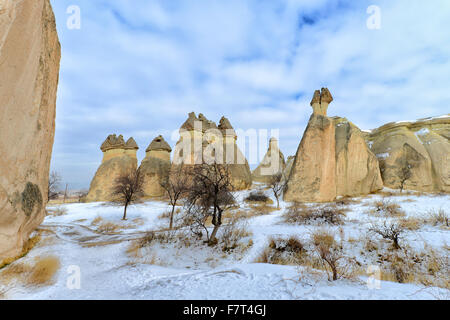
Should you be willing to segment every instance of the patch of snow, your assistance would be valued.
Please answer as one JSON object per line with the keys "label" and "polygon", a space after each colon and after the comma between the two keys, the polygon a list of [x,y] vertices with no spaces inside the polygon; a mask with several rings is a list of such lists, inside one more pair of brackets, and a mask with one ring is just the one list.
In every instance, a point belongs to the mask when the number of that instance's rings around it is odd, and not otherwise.
{"label": "patch of snow", "polygon": [[376,157],[381,159],[385,159],[389,157],[391,155],[388,153],[379,153],[381,154],[376,154]]}
{"label": "patch of snow", "polygon": [[[253,245],[242,254],[232,254],[200,244],[184,248],[177,244],[157,245],[150,248],[159,258],[159,265],[131,262],[127,250],[131,240],[139,238],[149,230],[157,230],[167,227],[167,221],[158,217],[169,210],[167,203],[159,201],[150,201],[128,208],[128,221],[122,221],[122,208],[103,203],[80,204],[67,204],[48,208],[66,208],[67,214],[59,216],[47,216],[40,229],[49,230],[42,237],[53,235],[52,241],[37,246],[26,256],[15,263],[32,263],[36,257],[51,254],[59,257],[61,266],[51,286],[31,287],[15,282],[7,292],[7,298],[18,299],[217,299],[404,299],[450,299],[450,290],[411,284],[403,284],[385,281],[381,281],[380,289],[369,289],[366,284],[367,276],[361,276],[353,280],[341,280],[330,282],[324,277],[317,279],[303,267],[255,263],[256,259],[267,246],[271,237],[283,237],[296,236],[302,241],[308,241],[313,230],[324,226],[318,225],[291,225],[283,222],[283,213],[290,204],[280,200],[281,209],[265,215],[255,216],[247,220]],[[359,198],[348,206],[344,226],[330,226],[342,240],[357,239],[366,235],[371,224],[380,222],[385,219],[368,213],[373,202],[384,198],[376,194]],[[423,217],[441,209],[448,212],[450,208],[450,195],[421,195],[412,192],[404,193],[385,188],[384,192],[392,192],[391,201],[400,205],[408,217]],[[425,244],[446,255],[450,229],[425,224],[420,230],[409,232],[401,239],[415,249],[423,249]],[[118,234],[108,235],[98,233],[93,222],[97,217],[124,227]],[[361,254],[362,246],[345,240],[346,253],[354,257],[364,266],[374,263],[368,257]],[[75,291],[67,288],[69,266],[79,266],[81,273],[81,288]],[[251,191],[236,192],[236,199],[240,204]],[[103,241],[111,244],[87,246],[83,245]],[[250,210],[247,204],[241,204],[240,210]],[[269,189],[263,191],[275,201]]]}

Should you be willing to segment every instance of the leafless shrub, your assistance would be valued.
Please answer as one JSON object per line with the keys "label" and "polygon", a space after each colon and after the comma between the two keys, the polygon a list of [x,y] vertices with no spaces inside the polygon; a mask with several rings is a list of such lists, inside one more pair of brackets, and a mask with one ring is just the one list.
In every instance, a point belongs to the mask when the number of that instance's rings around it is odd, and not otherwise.
{"label": "leafless shrub", "polygon": [[316,253],[321,260],[328,274],[328,279],[333,281],[337,280],[340,276],[344,274],[344,270],[343,265],[340,264],[340,261],[344,259],[343,249],[336,241],[333,233],[325,229],[321,229],[316,231],[312,234],[311,239],[313,245]]}
{"label": "leafless shrub", "polygon": [[270,199],[269,197],[262,192],[260,191],[256,192],[251,192],[244,200],[244,201],[251,202],[260,202],[267,203]]}
{"label": "leafless shrub", "polygon": [[59,173],[55,171],[52,171],[49,177],[48,184],[48,199],[49,201],[55,199],[57,199],[59,194],[58,193],[58,189],[60,186],[61,181],[62,179]]}
{"label": "leafless shrub", "polygon": [[222,250],[225,251],[229,251],[235,249],[238,245],[238,244],[242,239],[247,237],[251,235],[251,232],[248,231],[248,223],[237,217],[232,217],[222,228],[221,237],[221,241],[223,245]]}
{"label": "leafless shrub", "polygon": [[401,249],[399,242],[402,234],[405,230],[397,223],[389,223],[385,221],[382,225],[375,225],[375,224],[370,227],[369,232],[371,232],[379,235],[383,238],[389,240],[391,240],[395,249]]}
{"label": "leafless shrub", "polygon": [[277,204],[277,209],[280,209],[279,200],[279,199],[283,193],[286,187],[287,182],[287,178],[286,180],[281,173],[279,173],[272,176],[271,177],[268,186],[272,191],[275,198],[276,198]]}
{"label": "leafless shrub", "polygon": [[120,175],[115,181],[114,185],[112,189],[112,195],[117,203],[124,206],[124,211],[123,220],[126,220],[127,206],[131,205],[140,199],[144,194],[143,188],[144,178],[143,174],[141,173],[140,168],[124,174]]}
{"label": "leafless shrub", "polygon": [[162,188],[164,189],[169,200],[169,204],[172,206],[171,211],[169,215],[169,228],[172,229],[173,227],[173,221],[175,212],[175,208],[179,200],[188,194],[189,190],[189,175],[186,168],[181,165],[171,170],[171,171],[167,180],[161,183]]}
{"label": "leafless shrub", "polygon": [[292,236],[286,239],[284,238],[270,238],[269,244],[255,261],[257,263],[264,263],[286,265],[299,265],[304,258],[306,251],[305,247],[299,239],[294,236]]}
{"label": "leafless shrub", "polygon": [[295,224],[306,224],[321,223],[325,223],[333,225],[338,225],[343,224],[343,219],[345,216],[345,209],[334,204],[330,204],[314,206],[309,206],[299,203],[293,203],[284,214],[283,218],[286,223]]}

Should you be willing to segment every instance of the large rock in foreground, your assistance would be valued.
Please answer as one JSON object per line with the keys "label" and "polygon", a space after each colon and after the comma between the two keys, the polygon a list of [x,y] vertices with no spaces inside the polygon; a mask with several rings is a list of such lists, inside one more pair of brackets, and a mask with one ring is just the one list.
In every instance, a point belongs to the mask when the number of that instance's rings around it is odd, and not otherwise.
{"label": "large rock in foreground", "polygon": [[370,132],[366,137],[368,145],[378,158],[384,185],[391,188],[400,188],[402,180],[404,180],[404,189],[431,192],[450,192],[450,115],[440,117],[424,119],[413,122],[400,122],[387,124]]}
{"label": "large rock in foreground", "polygon": [[367,146],[365,142],[364,135],[354,124],[343,118],[330,118],[325,115],[328,105],[332,100],[328,90],[323,89],[322,94],[326,105],[320,104],[320,97],[316,92],[311,104],[314,110],[296,154],[292,167],[284,196],[285,201],[312,202],[326,202],[335,200],[339,196],[356,196],[374,192],[382,188],[382,182],[377,159]]}
{"label": "large rock in foreground", "polygon": [[53,12],[49,0],[29,0],[15,1],[0,1],[0,155],[0,264],[3,259],[18,255],[30,234],[44,219],[47,200],[49,169],[54,138],[56,99],[56,95],[59,73],[60,49]]}

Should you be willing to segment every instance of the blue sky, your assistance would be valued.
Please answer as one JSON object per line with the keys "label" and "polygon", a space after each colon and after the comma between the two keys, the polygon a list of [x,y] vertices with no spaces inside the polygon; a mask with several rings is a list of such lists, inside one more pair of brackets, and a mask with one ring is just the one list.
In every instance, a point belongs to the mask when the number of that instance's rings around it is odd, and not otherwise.
{"label": "blue sky", "polygon": [[[443,0],[424,1],[414,0],[359,1],[347,0],[133,0],[52,0],[62,49],[61,69],[57,105],[56,133],[51,168],[58,171],[71,188],[87,188],[102,158],[99,147],[108,134],[116,133],[134,137],[141,148],[138,154],[140,161],[144,156],[144,151],[153,138],[162,133],[173,147],[172,133],[186,120],[188,112],[204,113],[206,117],[217,122],[223,114],[227,116],[236,129],[279,129],[281,149],[286,157],[295,153],[312,110],[309,105],[314,90],[327,86],[336,100],[329,107],[329,115],[346,117],[362,129],[370,129],[392,121],[414,119],[450,113],[450,95],[450,2]],[[77,4],[81,11],[81,30],[67,29],[67,7]],[[381,10],[381,30],[369,30],[366,25],[369,5],[377,5]]]}

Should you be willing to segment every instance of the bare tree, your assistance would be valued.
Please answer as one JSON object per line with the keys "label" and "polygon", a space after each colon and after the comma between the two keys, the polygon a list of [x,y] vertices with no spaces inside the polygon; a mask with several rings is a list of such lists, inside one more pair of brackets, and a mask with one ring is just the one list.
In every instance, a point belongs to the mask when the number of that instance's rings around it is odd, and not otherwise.
{"label": "bare tree", "polygon": [[332,233],[326,230],[317,230],[312,236],[313,243],[315,250],[325,267],[328,273],[327,265],[330,268],[332,276],[332,280],[335,281],[338,279],[339,274],[343,274],[340,270],[339,265],[340,260],[344,259],[342,249],[336,242]]}
{"label": "bare tree", "polygon": [[125,173],[116,178],[115,183],[112,189],[112,195],[117,203],[119,203],[124,206],[124,211],[123,220],[126,220],[127,206],[131,205],[140,199],[144,195],[143,186],[144,181],[144,177],[139,169],[137,169],[127,173]]}
{"label": "bare tree", "polygon": [[393,241],[394,248],[397,249],[401,249],[399,242],[401,235],[405,230],[397,223],[393,223],[387,224],[386,220],[382,225],[372,225],[369,230],[371,232],[378,234],[384,238],[385,239]]}
{"label": "bare tree", "polygon": [[172,207],[170,215],[170,223],[169,228],[172,229],[173,227],[173,223],[175,208],[177,204],[180,199],[187,195],[189,188],[189,176],[187,170],[184,166],[178,166],[175,170],[171,171],[169,176],[166,181],[163,181],[160,185],[164,190],[169,199],[169,203]]}
{"label": "bare tree", "polygon": [[192,180],[190,190],[186,202],[188,208],[188,212],[194,213],[204,217],[212,217],[213,230],[210,236],[207,233],[209,245],[215,244],[217,232],[222,224],[222,215],[224,211],[235,203],[232,191],[232,187],[229,170],[226,165],[214,163],[208,164],[196,165],[191,172]]}
{"label": "bare tree", "polygon": [[56,199],[58,196],[58,189],[60,185],[62,179],[58,172],[54,171],[52,171],[49,177],[48,186],[48,200]]}
{"label": "bare tree", "polygon": [[277,173],[279,174],[272,175],[269,181],[268,186],[272,191],[276,199],[277,203],[277,209],[280,209],[279,200],[279,199],[283,193],[284,190],[286,185],[286,179],[283,179],[283,177],[282,173]]}
{"label": "bare tree", "polygon": [[412,170],[412,166],[407,160],[405,164],[403,167],[402,167],[399,173],[400,183],[400,192],[402,192],[404,188],[406,181],[410,179],[412,175],[411,168]]}

